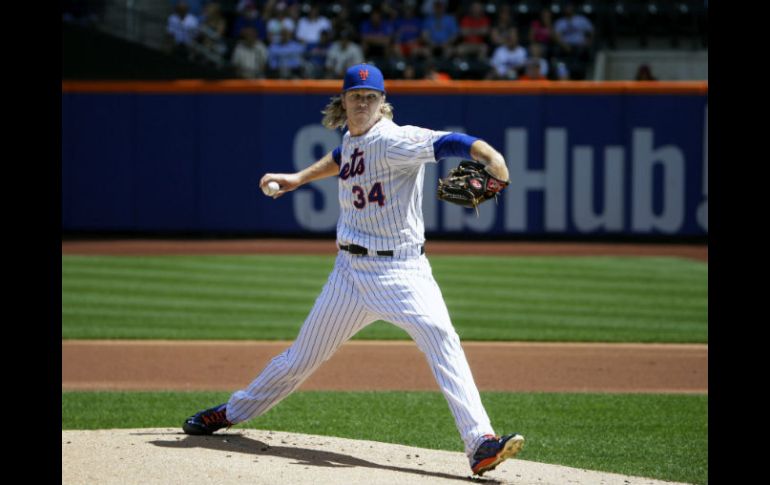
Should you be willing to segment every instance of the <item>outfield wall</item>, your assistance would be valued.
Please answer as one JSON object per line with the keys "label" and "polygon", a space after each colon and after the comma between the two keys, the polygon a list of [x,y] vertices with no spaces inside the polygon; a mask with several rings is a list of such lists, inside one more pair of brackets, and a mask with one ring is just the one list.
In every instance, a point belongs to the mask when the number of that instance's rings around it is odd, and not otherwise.
{"label": "outfield wall", "polygon": [[[458,163],[457,158],[426,166],[424,208],[426,231],[433,234],[612,236],[706,236],[708,232],[707,82],[680,83],[586,82],[531,83],[517,82],[454,82],[445,84],[395,81],[386,83],[397,123],[418,125],[438,130],[462,131],[483,138],[504,153],[513,182],[499,202],[482,205],[479,218],[473,211],[438,202],[435,198],[436,179]],[[181,81],[173,82],[62,82],[62,222],[64,231],[240,233],[333,234],[338,214],[336,179],[310,183],[291,196],[273,200],[262,195],[257,184],[264,172],[295,171],[305,167],[339,144],[342,135],[320,126],[321,110],[340,85],[335,81]]]}

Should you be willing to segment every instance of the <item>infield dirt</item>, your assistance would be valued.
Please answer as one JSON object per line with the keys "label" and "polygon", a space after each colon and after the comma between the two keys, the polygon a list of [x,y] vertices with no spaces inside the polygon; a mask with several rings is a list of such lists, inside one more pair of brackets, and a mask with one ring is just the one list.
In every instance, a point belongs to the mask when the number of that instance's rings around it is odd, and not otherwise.
{"label": "infield dirt", "polygon": [[[482,391],[708,393],[708,346],[695,344],[617,344],[494,342],[462,342],[478,388]],[[270,360],[288,347],[291,342],[217,341],[84,341],[64,340],[62,344],[62,390],[235,390],[245,387]],[[299,390],[439,390],[424,357],[412,341],[352,341],[345,344],[301,386]],[[499,373],[499,362],[515,363]]]}

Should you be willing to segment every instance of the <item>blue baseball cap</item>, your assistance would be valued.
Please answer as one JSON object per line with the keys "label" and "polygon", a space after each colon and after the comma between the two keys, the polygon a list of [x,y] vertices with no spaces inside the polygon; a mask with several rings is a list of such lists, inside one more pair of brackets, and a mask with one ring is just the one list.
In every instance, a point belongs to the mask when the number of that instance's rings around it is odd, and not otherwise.
{"label": "blue baseball cap", "polygon": [[343,92],[353,89],[369,89],[378,91],[385,93],[383,73],[375,66],[367,64],[359,64],[348,68],[345,74],[343,86]]}

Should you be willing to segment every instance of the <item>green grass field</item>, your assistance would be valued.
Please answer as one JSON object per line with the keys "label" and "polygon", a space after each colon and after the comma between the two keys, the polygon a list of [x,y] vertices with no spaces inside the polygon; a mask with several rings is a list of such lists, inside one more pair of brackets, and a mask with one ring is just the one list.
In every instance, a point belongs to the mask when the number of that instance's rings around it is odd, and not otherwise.
{"label": "green grass field", "polygon": [[[465,340],[641,342],[708,342],[708,264],[679,258],[625,257],[492,257],[430,256],[430,261],[459,335]],[[62,336],[66,339],[294,339],[334,265],[332,256],[66,256],[62,256]],[[529,440],[520,458],[569,466],[701,484],[708,483],[708,396],[652,395],[481,393],[497,431],[519,431]],[[294,394],[268,413],[244,426],[373,440],[459,451],[462,447],[444,398],[439,393],[372,393],[306,392]],[[121,427],[178,427],[190,413],[226,400],[229,393],[62,393],[62,429],[91,429]],[[378,322],[354,337],[365,339],[407,339],[406,333],[392,325]]]}
{"label": "green grass field", "polygon": [[[585,257],[509,257],[431,256],[430,261],[460,338],[469,340],[649,342],[708,342],[708,264],[679,258]],[[173,256],[151,257],[62,256],[62,338],[203,339],[294,339],[334,265],[332,256],[257,255],[253,256]],[[408,334],[394,326],[379,322],[363,330],[355,339],[406,339]]]}
{"label": "green grass field", "polygon": [[[481,394],[486,408],[498,432],[520,432],[529,440],[519,457],[526,460],[697,484],[707,484],[708,444],[707,396],[671,395],[555,394],[486,392]],[[239,427],[317,434],[395,443],[461,452],[462,445],[444,397],[438,392],[297,392],[268,413]],[[62,429],[90,429],[168,427],[179,428],[183,419],[200,408],[227,401],[228,393],[178,393],[162,392],[102,393],[64,392],[62,407]]]}

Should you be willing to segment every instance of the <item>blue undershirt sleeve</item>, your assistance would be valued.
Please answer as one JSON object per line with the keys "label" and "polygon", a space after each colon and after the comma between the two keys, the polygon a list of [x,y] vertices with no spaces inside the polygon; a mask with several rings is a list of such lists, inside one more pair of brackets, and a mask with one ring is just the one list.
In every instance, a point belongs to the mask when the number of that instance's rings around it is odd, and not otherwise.
{"label": "blue undershirt sleeve", "polygon": [[472,159],[470,152],[471,145],[480,138],[475,137],[461,133],[451,133],[442,136],[433,143],[435,160],[452,157],[459,157],[468,159]]}
{"label": "blue undershirt sleeve", "polygon": [[341,146],[339,146],[333,150],[332,155],[334,162],[339,166],[341,163]]}

